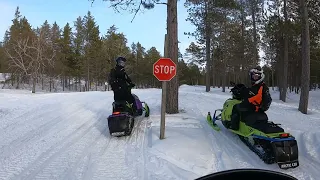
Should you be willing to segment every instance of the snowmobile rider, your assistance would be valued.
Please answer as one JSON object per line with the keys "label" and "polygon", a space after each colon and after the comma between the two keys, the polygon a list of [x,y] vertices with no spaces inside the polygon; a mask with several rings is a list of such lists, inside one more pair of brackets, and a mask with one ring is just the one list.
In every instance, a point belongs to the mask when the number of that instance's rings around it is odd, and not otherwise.
{"label": "snowmobile rider", "polygon": [[264,112],[268,110],[271,104],[272,100],[272,99],[269,92],[269,88],[264,82],[264,80],[265,76],[261,67],[257,65],[257,67],[250,70],[249,73],[252,85],[250,88],[245,87],[245,86],[239,90],[239,94],[240,94],[243,100],[242,102],[234,106],[232,112],[231,122],[231,126],[230,128],[234,130],[238,130],[239,128],[240,116],[240,112],[243,118],[249,114],[256,112],[264,113]]}
{"label": "snowmobile rider", "polygon": [[125,71],[125,68],[126,58],[120,56],[115,59],[116,63],[116,66],[110,70],[109,79],[109,83],[114,93],[114,101],[117,102],[126,101],[130,104],[133,105],[133,108],[136,109],[136,106],[134,98],[131,93],[131,88],[135,86],[136,85],[132,83],[132,81]]}

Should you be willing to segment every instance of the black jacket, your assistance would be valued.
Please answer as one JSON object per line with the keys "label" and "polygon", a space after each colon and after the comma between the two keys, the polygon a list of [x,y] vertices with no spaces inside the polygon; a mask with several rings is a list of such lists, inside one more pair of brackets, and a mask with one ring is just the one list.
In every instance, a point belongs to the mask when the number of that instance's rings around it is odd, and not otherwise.
{"label": "black jacket", "polygon": [[272,100],[271,96],[269,92],[269,88],[264,82],[257,84],[253,84],[251,88],[248,88],[247,92],[247,96],[244,100],[248,105],[252,107],[252,110],[256,111],[260,111],[264,112],[268,110],[271,104]]}
{"label": "black jacket", "polygon": [[118,66],[115,67],[110,70],[108,81],[108,82],[111,86],[112,90],[116,91],[117,90],[126,90],[128,89],[131,84],[132,86],[132,81],[125,71],[124,67]]}

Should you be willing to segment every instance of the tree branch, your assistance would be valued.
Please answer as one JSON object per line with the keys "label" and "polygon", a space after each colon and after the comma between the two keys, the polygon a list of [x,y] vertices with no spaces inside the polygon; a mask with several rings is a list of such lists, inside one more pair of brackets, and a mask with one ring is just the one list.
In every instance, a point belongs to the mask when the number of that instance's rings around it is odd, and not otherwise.
{"label": "tree branch", "polygon": [[[141,6],[146,9],[153,9],[155,4],[161,5],[159,4],[166,5],[167,5],[167,3],[161,2],[158,1],[160,0],[102,0],[105,1],[110,1],[111,5],[110,4],[109,8],[113,7],[112,8],[119,13],[120,11],[117,9],[120,8],[123,10],[127,10],[130,6],[134,6],[131,10],[134,14],[133,19],[132,17],[131,24],[135,18],[137,14],[141,9]],[[94,2],[96,0],[88,0],[91,1],[91,7]],[[134,7],[139,6],[136,8]],[[123,8],[124,7],[126,8]]]}
{"label": "tree branch", "polygon": [[161,2],[155,2],[155,4],[163,5],[167,5],[167,3]]}
{"label": "tree branch", "polygon": [[139,3],[138,9],[136,9],[133,19],[131,20],[131,24],[135,18],[137,14],[140,10],[141,6],[143,2],[143,0],[140,0],[140,5]]}

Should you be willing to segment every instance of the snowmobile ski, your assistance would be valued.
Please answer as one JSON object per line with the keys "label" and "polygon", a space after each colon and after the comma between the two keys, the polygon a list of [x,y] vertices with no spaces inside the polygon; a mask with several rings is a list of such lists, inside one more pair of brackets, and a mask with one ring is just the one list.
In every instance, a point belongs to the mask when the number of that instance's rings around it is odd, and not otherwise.
{"label": "snowmobile ski", "polygon": [[215,121],[211,116],[210,112],[208,112],[207,118],[207,122],[210,126],[212,128],[217,131],[220,131],[221,130],[219,126],[215,123]]}

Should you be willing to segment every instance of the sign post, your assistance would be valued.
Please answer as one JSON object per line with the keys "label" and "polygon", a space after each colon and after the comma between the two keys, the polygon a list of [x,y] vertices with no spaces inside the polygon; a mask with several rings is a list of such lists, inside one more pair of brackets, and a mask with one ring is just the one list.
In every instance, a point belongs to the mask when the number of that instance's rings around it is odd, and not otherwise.
{"label": "sign post", "polygon": [[165,117],[166,107],[167,91],[167,85],[166,81],[163,81],[162,84],[162,92],[161,109],[161,113],[160,130],[160,140],[164,139],[165,137]]}
{"label": "sign post", "polygon": [[153,64],[153,75],[160,81],[162,81],[162,93],[161,110],[161,114],[160,133],[160,139],[164,139],[165,125],[166,97],[167,94],[166,93],[167,84],[166,82],[171,80],[176,74],[176,64],[169,58],[161,58]]}

